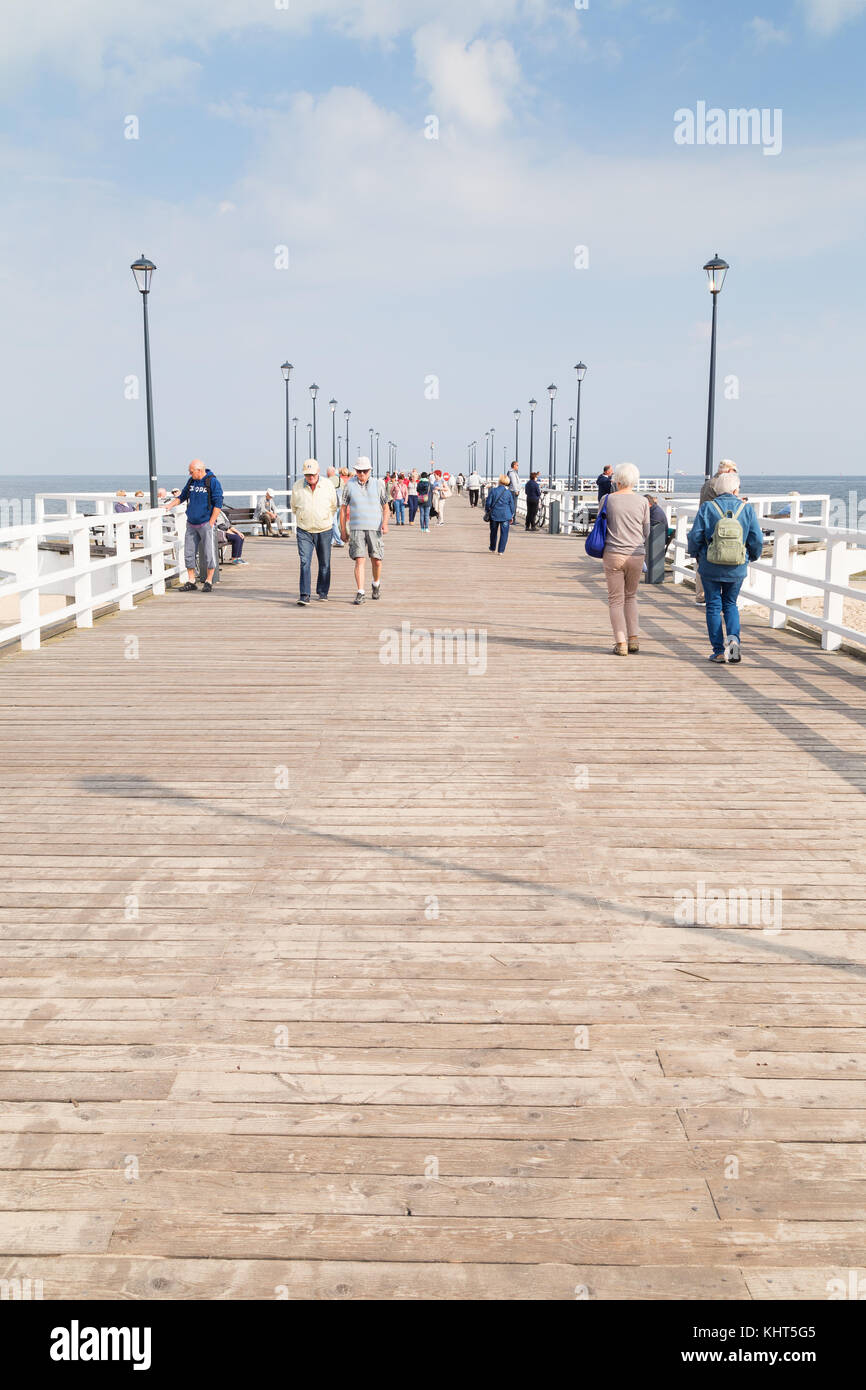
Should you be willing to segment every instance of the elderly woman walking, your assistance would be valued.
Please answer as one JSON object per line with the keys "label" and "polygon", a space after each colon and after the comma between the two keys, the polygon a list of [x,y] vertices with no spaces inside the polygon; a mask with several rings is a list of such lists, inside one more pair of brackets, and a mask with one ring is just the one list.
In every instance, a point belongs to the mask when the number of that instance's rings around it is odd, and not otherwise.
{"label": "elderly woman walking", "polygon": [[607,533],[603,558],[604,571],[607,583],[611,625],[614,638],[614,654],[622,656],[639,651],[638,591],[645,559],[645,544],[650,531],[650,513],[647,498],[635,492],[640,478],[638,469],[632,463],[622,463],[613,472],[613,491],[606,499]]}

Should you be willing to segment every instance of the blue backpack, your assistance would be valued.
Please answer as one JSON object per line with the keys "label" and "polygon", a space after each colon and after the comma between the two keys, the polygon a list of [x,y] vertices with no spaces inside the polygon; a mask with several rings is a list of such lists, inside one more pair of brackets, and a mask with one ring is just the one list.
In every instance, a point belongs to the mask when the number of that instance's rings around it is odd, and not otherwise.
{"label": "blue backpack", "polygon": [[592,529],[586,538],[585,545],[585,551],[591,558],[602,558],[604,553],[607,535],[607,517],[606,512],[608,497],[605,496]]}

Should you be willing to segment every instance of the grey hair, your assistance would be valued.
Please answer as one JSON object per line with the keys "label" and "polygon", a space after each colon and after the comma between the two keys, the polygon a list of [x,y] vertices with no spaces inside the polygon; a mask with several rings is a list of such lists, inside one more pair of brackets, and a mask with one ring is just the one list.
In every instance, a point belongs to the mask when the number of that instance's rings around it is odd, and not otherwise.
{"label": "grey hair", "polygon": [[615,489],[620,489],[629,487],[636,488],[640,479],[639,470],[635,465],[629,462],[620,463],[614,470],[613,479]]}
{"label": "grey hair", "polygon": [[735,472],[725,471],[718,476],[715,482],[715,490],[717,495],[724,494],[732,494],[736,492],[740,485],[739,475]]}

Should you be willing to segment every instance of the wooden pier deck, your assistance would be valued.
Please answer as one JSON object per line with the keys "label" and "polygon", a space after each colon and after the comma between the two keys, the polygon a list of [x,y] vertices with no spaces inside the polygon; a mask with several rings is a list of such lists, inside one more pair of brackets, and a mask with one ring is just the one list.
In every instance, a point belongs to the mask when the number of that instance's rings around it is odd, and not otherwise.
{"label": "wooden pier deck", "polygon": [[[47,1298],[827,1298],[830,1279],[866,1278],[866,877],[866,667],[752,620],[740,668],[709,667],[703,614],[681,588],[642,591],[643,653],[626,661],[613,658],[600,569],[574,540],[516,533],[504,558],[489,555],[480,518],[461,499],[429,536],[391,529],[381,602],[354,609],[349,558],[336,550],[331,604],[295,608],[297,557],[291,541],[248,541],[249,568],[229,570],[213,596],[170,594],[1,662],[3,775],[0,913],[0,1278],[41,1280]],[[486,630],[488,669],[381,664],[379,632],[407,620],[416,628]],[[782,893],[782,925],[678,926],[674,904],[699,886]]]}

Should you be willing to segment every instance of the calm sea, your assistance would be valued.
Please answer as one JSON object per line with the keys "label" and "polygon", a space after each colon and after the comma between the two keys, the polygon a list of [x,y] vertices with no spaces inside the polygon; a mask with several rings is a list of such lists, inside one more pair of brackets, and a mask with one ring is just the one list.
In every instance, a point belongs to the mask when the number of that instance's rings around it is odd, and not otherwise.
{"label": "calm sea", "polygon": [[[138,488],[147,491],[147,480],[139,474],[54,476],[48,475],[0,475],[0,526],[35,519],[34,500],[37,493],[104,492],[122,488],[133,494]],[[783,475],[754,475],[743,478],[745,494],[828,494],[836,505],[836,514],[830,518],[838,524],[843,520],[840,509],[844,508],[851,525],[858,512],[866,522],[866,478],[857,476]],[[284,486],[284,479],[276,474],[224,474],[220,479],[225,490],[243,492]],[[675,494],[694,496],[704,480],[701,476],[674,476]],[[160,477],[160,484],[169,488],[182,485],[186,478],[185,471]],[[817,515],[818,505],[803,503],[803,516]],[[63,505],[46,503],[46,511],[63,511]]]}

